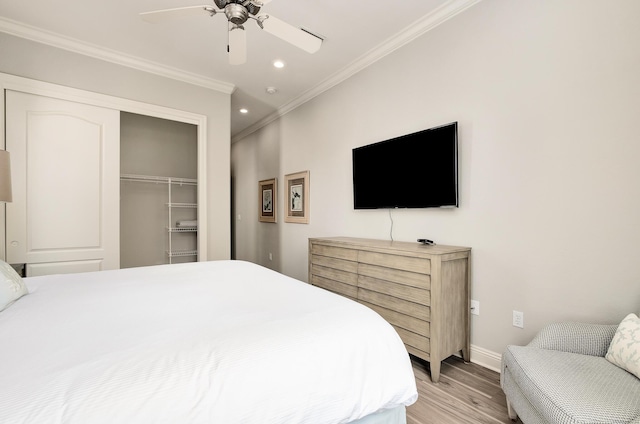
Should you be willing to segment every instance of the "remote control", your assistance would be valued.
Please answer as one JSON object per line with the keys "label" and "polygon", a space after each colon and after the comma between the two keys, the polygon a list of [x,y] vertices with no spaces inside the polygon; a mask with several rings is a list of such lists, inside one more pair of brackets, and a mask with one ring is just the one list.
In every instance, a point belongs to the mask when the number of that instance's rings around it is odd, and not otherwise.
{"label": "remote control", "polygon": [[431,245],[435,244],[432,240],[426,239],[418,239],[417,241],[420,243],[427,245]]}

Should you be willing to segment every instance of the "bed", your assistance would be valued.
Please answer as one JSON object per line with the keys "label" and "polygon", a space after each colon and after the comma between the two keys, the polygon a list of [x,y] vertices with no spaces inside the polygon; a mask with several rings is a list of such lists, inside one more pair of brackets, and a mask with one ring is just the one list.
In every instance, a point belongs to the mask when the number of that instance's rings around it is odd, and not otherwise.
{"label": "bed", "polygon": [[405,408],[418,398],[409,355],[395,330],[375,312],[357,303],[252,263],[240,261],[212,261],[76,274],[23,278],[12,276],[3,262],[4,287],[0,287],[0,423],[130,423],[225,423],[316,423],[405,423]]}

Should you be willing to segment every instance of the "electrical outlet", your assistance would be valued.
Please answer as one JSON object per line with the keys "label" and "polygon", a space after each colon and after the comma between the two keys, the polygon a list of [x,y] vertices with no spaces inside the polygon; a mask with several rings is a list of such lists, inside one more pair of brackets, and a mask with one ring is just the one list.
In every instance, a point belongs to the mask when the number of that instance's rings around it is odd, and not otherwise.
{"label": "electrical outlet", "polygon": [[524,313],[520,311],[513,310],[513,326],[520,328],[524,328]]}
{"label": "electrical outlet", "polygon": [[470,310],[472,315],[480,315],[480,305],[479,301],[475,300],[471,300]]}

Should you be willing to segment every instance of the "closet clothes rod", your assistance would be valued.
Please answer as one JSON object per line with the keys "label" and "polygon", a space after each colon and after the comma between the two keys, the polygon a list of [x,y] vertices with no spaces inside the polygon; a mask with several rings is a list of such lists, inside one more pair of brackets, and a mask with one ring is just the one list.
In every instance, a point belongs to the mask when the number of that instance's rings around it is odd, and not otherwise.
{"label": "closet clothes rod", "polygon": [[197,180],[193,179],[174,177],[154,176],[144,175],[126,174],[122,174],[120,177],[121,181],[144,182],[148,182],[168,184],[191,185],[197,186]]}

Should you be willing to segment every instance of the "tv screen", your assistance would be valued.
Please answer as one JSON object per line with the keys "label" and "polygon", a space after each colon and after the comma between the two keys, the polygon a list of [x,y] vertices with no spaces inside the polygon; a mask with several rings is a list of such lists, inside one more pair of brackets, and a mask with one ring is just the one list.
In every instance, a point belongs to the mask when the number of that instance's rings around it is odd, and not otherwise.
{"label": "tv screen", "polygon": [[457,121],[449,124],[425,130],[353,149],[352,157],[353,167],[354,209],[458,207],[457,138]]}

